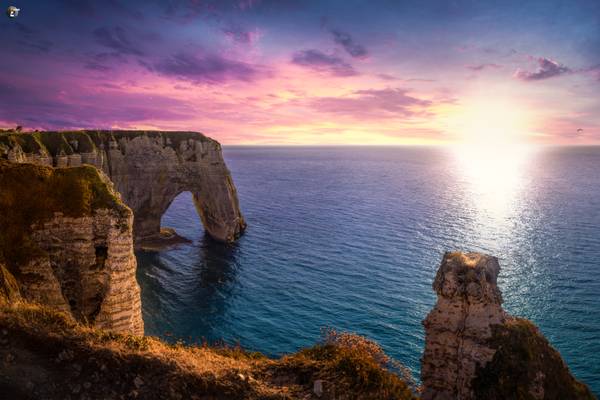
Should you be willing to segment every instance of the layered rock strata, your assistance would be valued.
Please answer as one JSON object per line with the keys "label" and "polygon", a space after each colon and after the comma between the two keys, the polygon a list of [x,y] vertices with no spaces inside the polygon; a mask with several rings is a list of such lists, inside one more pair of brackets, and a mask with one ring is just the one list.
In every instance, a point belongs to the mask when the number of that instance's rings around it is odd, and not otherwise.
{"label": "layered rock strata", "polygon": [[2,277],[2,291],[7,293],[4,297],[14,301],[21,297],[26,301],[41,303],[70,314],[78,321],[100,328],[143,335],[140,299],[140,290],[135,277],[136,261],[133,251],[132,212],[120,199],[106,176],[91,166],[72,168],[55,168],[0,161],[0,261]]}
{"label": "layered rock strata", "polygon": [[13,162],[25,162],[57,167],[92,165],[103,171],[109,177],[127,205],[134,211],[134,238],[137,245],[160,240],[161,217],[178,194],[187,191],[192,192],[195,205],[206,231],[214,238],[221,241],[233,241],[243,233],[246,225],[240,210],[235,186],[223,158],[219,143],[199,133],[191,132],[96,131],[67,132],[0,133],[0,157]]}
{"label": "layered rock strata", "polygon": [[594,399],[587,387],[574,379],[560,355],[548,342],[531,322],[508,315],[501,307],[502,299],[497,283],[500,267],[496,257],[475,253],[445,253],[432,287],[438,296],[436,305],[423,322],[426,336],[425,350],[422,358],[421,373],[423,388],[422,400],[464,400],[487,399]]}

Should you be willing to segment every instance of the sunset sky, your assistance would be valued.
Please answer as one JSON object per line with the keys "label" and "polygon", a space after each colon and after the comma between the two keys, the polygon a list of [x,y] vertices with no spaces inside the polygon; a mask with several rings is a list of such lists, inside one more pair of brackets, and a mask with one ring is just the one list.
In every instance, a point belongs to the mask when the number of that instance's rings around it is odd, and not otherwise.
{"label": "sunset sky", "polygon": [[[0,25],[2,52],[0,59],[0,127],[22,125],[27,129],[119,128],[140,129],[198,130],[226,144],[437,144],[463,142],[579,144],[600,143],[600,0],[489,1],[475,0],[434,1],[217,0],[102,0],[13,0],[22,12],[13,20],[2,14]],[[1,0],[2,10],[10,4]]]}

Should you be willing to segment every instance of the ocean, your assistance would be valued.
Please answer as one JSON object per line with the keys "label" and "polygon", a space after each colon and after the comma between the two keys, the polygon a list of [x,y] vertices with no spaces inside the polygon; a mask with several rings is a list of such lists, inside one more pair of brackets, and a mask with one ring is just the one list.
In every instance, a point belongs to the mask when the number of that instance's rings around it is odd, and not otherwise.
{"label": "ocean", "polygon": [[275,356],[315,344],[324,326],[359,333],[377,341],[389,355],[408,366],[417,379],[424,340],[422,322],[436,300],[431,284],[445,250],[480,251],[499,257],[501,268],[499,283],[507,312],[532,320],[561,353],[575,375],[600,395],[600,147],[487,148],[397,147],[224,147],[224,156],[234,178],[248,230],[235,245],[222,245],[206,237],[188,192],[176,197],[161,222],[194,241],[190,244],[155,253],[138,253],[138,280],[141,286],[146,334],[192,343],[204,340],[223,341]]}

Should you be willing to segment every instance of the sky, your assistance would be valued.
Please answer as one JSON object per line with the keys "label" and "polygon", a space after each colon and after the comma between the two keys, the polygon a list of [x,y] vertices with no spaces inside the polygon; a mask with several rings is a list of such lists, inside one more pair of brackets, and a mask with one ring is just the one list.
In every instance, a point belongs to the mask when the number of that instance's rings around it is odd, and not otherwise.
{"label": "sky", "polygon": [[600,1],[556,0],[353,1],[299,0],[43,0],[0,0],[2,10],[12,4],[21,9],[17,18],[0,17],[2,52],[0,59],[0,128],[21,125],[26,129],[147,129],[200,131],[226,144],[289,145],[381,145],[475,143],[494,145],[514,143],[567,144],[600,144]]}

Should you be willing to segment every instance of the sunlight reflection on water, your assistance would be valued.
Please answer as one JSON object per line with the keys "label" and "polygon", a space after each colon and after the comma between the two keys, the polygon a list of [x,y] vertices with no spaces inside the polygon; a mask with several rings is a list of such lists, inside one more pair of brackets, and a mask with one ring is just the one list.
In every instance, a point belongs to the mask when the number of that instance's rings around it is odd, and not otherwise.
{"label": "sunlight reflection on water", "polygon": [[510,220],[518,212],[521,206],[520,202],[531,159],[535,155],[535,150],[532,146],[516,145],[491,148],[478,146],[459,146],[454,149],[454,154],[458,165],[457,172],[463,176],[462,182],[464,186],[465,193],[481,221],[499,223],[507,226]]}

